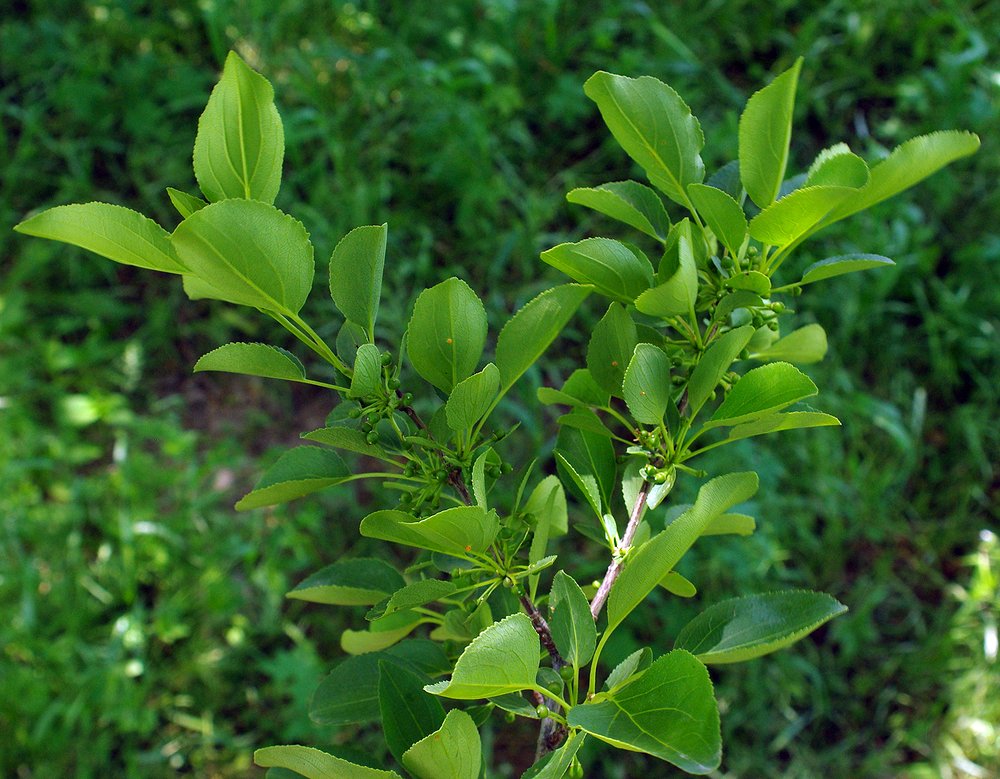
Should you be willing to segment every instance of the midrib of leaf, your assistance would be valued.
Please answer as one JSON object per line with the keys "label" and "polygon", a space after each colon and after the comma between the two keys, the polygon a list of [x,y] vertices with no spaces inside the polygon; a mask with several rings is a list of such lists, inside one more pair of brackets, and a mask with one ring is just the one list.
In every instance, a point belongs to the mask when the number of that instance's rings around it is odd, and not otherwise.
{"label": "midrib of leaf", "polygon": [[[223,263],[227,267],[249,286],[260,294],[266,299],[272,300],[280,305],[280,312],[294,317],[294,313],[284,306],[283,302],[277,300],[267,293],[249,278],[239,269],[226,259],[225,255],[220,252],[214,244],[208,243],[210,249]],[[281,290],[282,296],[284,298],[286,291],[283,278],[269,257],[268,253],[264,252],[260,246],[253,242],[253,245],[265,258],[268,265],[274,272]]]}
{"label": "midrib of leaf", "polygon": [[[702,761],[697,760],[684,752],[668,744],[654,733],[646,729],[637,722],[635,718],[616,701],[611,700],[618,709],[620,714],[627,718],[638,731],[649,737],[655,742],[665,747],[676,754],[684,758],[693,762],[699,763]],[[657,709],[649,709],[644,713],[653,713],[665,711],[671,711],[676,712],[692,721],[695,719],[690,714],[680,709],[672,707],[665,707]],[[617,713],[612,719],[610,724],[613,725],[618,716]],[[699,734],[694,733],[695,736],[702,740]],[[683,679],[683,678],[673,681],[679,681]],[[608,729],[610,731],[610,725]]]}
{"label": "midrib of leaf", "polygon": [[[239,75],[237,78],[237,110],[238,132],[240,147],[241,162],[243,171],[243,178],[244,192],[247,199],[251,197],[250,181],[247,164],[247,155],[243,124],[243,93],[242,95],[243,80]],[[253,90],[250,90],[251,96]]]}
{"label": "midrib of leaf", "polygon": [[[87,232],[99,239],[106,241],[116,246],[127,254],[143,259],[143,255],[128,246],[109,236],[103,234],[92,228],[85,226],[79,226],[78,229],[82,232]],[[126,228],[133,235],[147,244],[158,253],[169,257],[171,256],[159,248],[144,236],[137,232],[130,229]],[[184,266],[177,260],[178,265],[182,267]]]}

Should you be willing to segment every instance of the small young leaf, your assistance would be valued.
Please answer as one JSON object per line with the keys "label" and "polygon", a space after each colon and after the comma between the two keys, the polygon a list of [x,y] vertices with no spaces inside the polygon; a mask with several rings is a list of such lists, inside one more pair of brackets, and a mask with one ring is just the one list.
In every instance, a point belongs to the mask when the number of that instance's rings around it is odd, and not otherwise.
{"label": "small young leaf", "polygon": [[396,462],[379,444],[369,444],[364,434],[357,429],[344,426],[332,426],[301,434],[303,439],[353,452],[392,463]]}
{"label": "small young leaf", "polygon": [[383,605],[376,606],[369,614],[369,618],[373,619],[392,614],[397,612],[422,606],[448,596],[455,591],[456,585],[450,581],[435,579],[422,579],[395,590]]}
{"label": "small young leaf", "polygon": [[753,325],[745,325],[721,336],[702,356],[690,377],[687,388],[688,412],[690,418],[694,418],[717,387],[721,379],[752,337],[754,330]]}
{"label": "small young leaf", "polygon": [[644,647],[631,654],[619,663],[611,672],[605,682],[605,689],[612,692],[626,681],[635,675],[648,669],[652,663],[652,650],[648,647]]}
{"label": "small young leaf", "polygon": [[613,301],[603,317],[594,327],[588,347],[586,356],[587,368],[592,378],[602,390],[620,398],[625,370],[638,342],[638,337],[635,323],[622,304]]}
{"label": "small young leaf", "polygon": [[406,584],[401,575],[390,565],[382,560],[370,558],[358,558],[336,562],[312,574],[288,593],[286,597],[315,603],[350,606],[376,604]]}
{"label": "small young leaf", "polygon": [[254,752],[254,763],[262,768],[282,768],[293,771],[308,779],[402,779],[397,772],[375,769],[355,764],[313,748],[302,746],[273,746],[259,749]]}
{"label": "small young leaf", "polygon": [[[669,592],[679,597],[686,598],[694,597],[697,593],[696,587],[688,580],[680,574],[675,571],[670,571],[660,580],[659,585]],[[702,537],[706,534],[702,532]]]}
{"label": "small young leaf", "polygon": [[602,389],[593,378],[589,370],[585,369],[576,369],[566,381],[560,391],[547,387],[541,387],[537,392],[538,400],[545,405],[562,404],[578,408],[604,408],[610,401],[610,394]]}
{"label": "small young leaf", "polygon": [[754,359],[764,361],[782,360],[796,364],[807,364],[821,361],[827,352],[827,340],[825,330],[818,324],[809,324],[792,332],[788,335],[775,342],[765,349],[750,356]]}
{"label": "small young leaf", "polygon": [[387,237],[387,224],[377,226],[362,226],[351,231],[338,243],[331,256],[329,268],[329,286],[332,299],[347,320],[363,328],[369,341],[374,341],[374,325],[377,315],[380,301]]}
{"label": "small young leaf", "polygon": [[750,221],[749,230],[751,237],[765,244],[784,246],[792,243],[806,234],[814,227],[819,224],[830,211],[848,198],[857,197],[858,190],[841,186],[813,186],[796,190],[769,205]]}
{"label": "small young leaf", "polygon": [[341,635],[341,648],[346,654],[359,655],[377,652],[392,647],[412,632],[424,619],[420,614],[410,611],[400,611],[388,616],[377,618],[370,623],[369,629],[365,631],[345,630]]}
{"label": "small young leaf", "polygon": [[381,385],[382,375],[381,352],[373,343],[366,343],[359,346],[356,353],[348,398],[363,398],[376,395],[379,391]]}
{"label": "small young leaf", "polygon": [[891,259],[877,255],[869,254],[850,254],[831,258],[814,263],[806,268],[799,284],[807,284],[849,273],[880,267],[891,266],[895,264]]}
{"label": "small young leaf", "polygon": [[253,490],[234,505],[236,509],[242,511],[283,503],[340,483],[352,474],[342,460],[335,452],[309,446],[301,446],[293,449],[282,455],[276,463],[264,473]]}
{"label": "small young leaf", "polygon": [[736,257],[747,234],[748,228],[747,221],[742,209],[736,200],[727,193],[713,187],[701,184],[691,184],[688,188],[688,193],[696,209],[716,236],[729,251],[731,256]]}
{"label": "small young leaf", "polygon": [[446,404],[447,425],[455,432],[462,432],[472,429],[489,410],[497,396],[500,385],[500,372],[493,363],[488,363],[483,370],[459,382],[453,389]]}
{"label": "small young leaf", "polygon": [[197,197],[171,187],[167,187],[166,190],[171,202],[182,218],[186,218],[207,205],[207,202]]}
{"label": "small young leaf", "polygon": [[241,198],[273,203],[280,186],[284,148],[283,127],[275,105],[273,89],[265,78],[251,69],[235,52],[230,52],[226,60],[222,77],[214,89],[199,120],[193,155],[195,176],[203,193],[210,202],[228,198]]}
{"label": "small young leaf", "polygon": [[667,280],[641,294],[635,301],[635,306],[640,312],[657,317],[666,318],[678,315],[686,315],[692,310],[697,297],[698,287],[697,267],[693,253],[689,226],[685,225],[688,229],[679,231],[678,242],[678,267]]}
{"label": "small young leaf", "polygon": [[[591,479],[597,492],[598,506],[602,508],[610,505],[610,498],[615,488],[616,465],[614,448],[610,440],[604,436],[572,428],[562,427],[557,437],[556,452],[562,459],[564,465],[568,465],[578,474],[586,479]],[[599,517],[604,510],[598,510]]]}
{"label": "small young leaf", "polygon": [[487,464],[499,466],[502,461],[491,446],[481,453],[474,462],[472,472],[472,481],[473,495],[478,506],[484,510],[488,509],[487,497],[486,468]]}
{"label": "small young leaf", "polygon": [[655,661],[641,676],[612,692],[601,694],[595,701],[572,707],[567,719],[569,724],[617,747],[646,753],[671,763],[691,774],[706,774],[716,769],[721,761],[721,739],[718,709],[707,670],[694,656],[682,650],[674,650]]}
{"label": "small young leaf", "polygon": [[743,185],[752,201],[761,209],[767,208],[776,199],[785,174],[788,159],[792,117],[798,78],[802,62],[800,57],[791,68],[778,76],[767,86],[755,93],[748,101],[739,122],[738,134],[740,174]]}
{"label": "small young leaf", "polygon": [[428,678],[393,662],[384,660],[379,662],[378,697],[383,732],[387,746],[396,760],[402,762],[403,755],[411,746],[438,730],[445,719],[445,712],[439,700],[425,693],[423,687]]}
{"label": "small young leaf", "polygon": [[725,286],[729,289],[747,291],[751,292],[759,297],[769,297],[771,290],[771,283],[768,276],[758,271],[751,270],[735,274],[724,280]]}
{"label": "small young leaf", "polygon": [[657,425],[661,423],[667,407],[672,401],[671,395],[672,387],[670,376],[670,359],[661,349],[650,344],[641,343],[636,346],[623,380],[623,395],[629,410],[636,421],[644,424]]}
{"label": "small young leaf", "polygon": [[810,167],[804,186],[806,187],[831,185],[858,188],[865,186],[869,179],[869,169],[864,160],[851,152],[846,144],[840,143],[820,152]]}
{"label": "small young leaf", "polygon": [[554,452],[558,472],[561,479],[570,488],[572,492],[585,501],[599,518],[603,517],[602,504],[600,493],[595,476],[585,472],[581,473],[559,450]]}
{"label": "small young leaf", "polygon": [[413,516],[397,510],[381,510],[368,515],[361,521],[360,532],[364,536],[452,555],[460,558],[471,552],[481,554],[491,545],[499,531],[499,523],[495,512],[487,512],[478,506],[468,507],[463,506],[445,510],[418,521]]}
{"label": "small young leaf", "polygon": [[482,748],[479,733],[473,720],[467,713],[458,709],[450,711],[439,729],[416,743],[402,755],[402,764],[417,779],[439,779],[444,776],[454,779],[479,779],[482,761]]}
{"label": "small young leaf", "polygon": [[582,746],[587,737],[586,733],[576,730],[571,732],[560,748],[546,755],[540,760],[534,764],[522,775],[520,779],[564,779],[577,753]]}
{"label": "small young leaf", "polygon": [[451,679],[425,686],[426,692],[454,699],[471,700],[491,697],[533,688],[539,663],[540,641],[527,615],[520,613],[511,615],[487,628],[467,646],[458,660]]}
{"label": "small young leaf", "polygon": [[756,420],[735,426],[730,432],[727,440],[732,441],[787,430],[827,426],[840,426],[840,421],[835,417],[821,412],[791,412],[770,414]]}
{"label": "small young leaf", "polygon": [[584,93],[595,102],[612,134],[628,155],[642,167],[653,184],[675,202],[685,206],[690,204],[685,190],[689,184],[703,181],[704,164],[700,156],[704,138],[700,125],[680,96],[670,87],[657,79],[647,76],[634,79],[598,71],[584,85]]}
{"label": "small young leaf", "polygon": [[749,371],[736,382],[726,398],[706,424],[704,428],[738,425],[778,411],[798,401],[816,394],[818,390],[810,378],[790,364],[776,361]]}
{"label": "small young leaf", "polygon": [[666,239],[670,229],[670,220],[658,195],[646,186],[634,181],[624,181],[604,184],[594,188],[579,188],[571,190],[566,197],[568,202],[583,205],[627,224],[652,237],[662,241]]}
{"label": "small young leaf", "polygon": [[590,610],[589,602],[577,582],[563,571],[558,571],[554,577],[549,601],[550,613],[549,626],[556,645],[566,662],[576,668],[582,667],[589,663],[596,647],[597,634],[595,622]]}
{"label": "small young leaf", "polygon": [[543,252],[539,255],[543,261],[561,271],[577,282],[593,285],[597,291],[615,300],[628,304],[653,284],[653,269],[648,259],[641,251],[615,240],[604,238],[588,238],[576,243],[563,243]]}
{"label": "small young leaf", "polygon": [[230,343],[213,350],[200,358],[193,367],[194,372],[211,371],[228,372],[270,378],[301,382],[305,380],[305,371],[300,361],[289,352],[283,349],[259,343]]}
{"label": "small young leaf", "polygon": [[485,310],[482,303],[475,293],[465,282],[453,277],[422,292],[417,298],[407,332],[407,351],[412,365],[420,376],[446,393],[450,393],[455,386],[474,372],[482,354],[487,334],[487,322]]}
{"label": "small young leaf", "polygon": [[53,207],[31,217],[14,226],[15,232],[58,241],[82,248],[119,263],[168,273],[183,274],[190,271],[177,255],[165,230],[152,220],[139,213],[123,207],[106,203],[93,202]]}
{"label": "small young leaf", "polygon": [[747,596],[727,600],[709,607],[683,628],[676,639],[675,647],[695,654],[703,663],[716,664],[739,662],[762,656],[786,647],[804,637],[829,620],[847,611],[847,607],[825,593],[798,590]]}
{"label": "small young leaf", "polygon": [[220,201],[205,207],[183,221],[171,235],[171,242],[181,262],[207,286],[203,295],[235,303],[283,313],[298,313],[311,290],[314,272],[313,249],[303,224],[270,205],[258,201],[233,199]]}
{"label": "small young leaf", "polygon": [[505,394],[517,380],[541,355],[562,330],[590,291],[587,287],[573,284],[568,284],[549,289],[537,296],[520,309],[501,331],[497,343],[495,361],[501,376],[501,395]]}
{"label": "small young leaf", "polygon": [[[562,485],[557,477],[549,474],[534,489],[526,501],[523,508],[524,513],[534,515],[536,524],[536,535],[538,532],[537,528],[544,526],[550,535],[565,535],[568,531],[568,514],[566,497]],[[536,556],[532,555],[532,562],[544,557],[544,551]]]}

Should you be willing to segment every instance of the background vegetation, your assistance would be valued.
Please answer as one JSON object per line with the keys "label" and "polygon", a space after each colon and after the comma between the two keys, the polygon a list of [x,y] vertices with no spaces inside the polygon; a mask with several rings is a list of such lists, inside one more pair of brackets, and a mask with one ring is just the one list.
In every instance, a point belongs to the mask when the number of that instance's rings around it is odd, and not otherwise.
{"label": "background vegetation", "polygon": [[[5,150],[0,197],[0,770],[3,776],[253,776],[252,747],[291,741],[332,744],[305,716],[308,697],[339,651],[336,612],[283,600],[283,593],[308,572],[349,551],[369,494],[339,492],[272,511],[237,515],[229,508],[273,454],[322,421],[329,401],[311,391],[237,377],[189,374],[196,357],[228,339],[274,338],[273,332],[229,307],[187,302],[175,280],[104,262],[62,246],[17,237],[7,229],[33,208],[95,199],[123,203],[175,225],[164,186],[195,190],[189,161],[195,123],[228,49],[235,48],[275,83],[287,137],[286,180],[276,205],[305,217],[321,259],[350,227],[390,221],[387,287],[402,303],[381,326],[398,335],[414,292],[454,272],[467,278],[500,318],[547,282],[539,250],[611,225],[563,201],[568,188],[631,176],[580,85],[595,69],[659,76],[683,94],[706,129],[709,170],[734,157],[737,112],[751,91],[804,54],[792,160],[801,170],[819,149],[842,138],[870,161],[904,138],[939,128],[967,128],[983,135],[980,154],[804,248],[800,263],[829,256],[825,247],[879,251],[897,260],[896,269],[841,279],[802,299],[800,320],[823,323],[832,341],[828,359],[812,369],[825,408],[845,420],[845,428],[788,434],[737,453],[763,475],[754,545],[704,544],[686,572],[708,601],[746,590],[807,586],[833,593],[852,611],[789,652],[717,673],[725,734],[724,776],[994,776],[1000,774],[1000,675],[996,658],[1000,557],[996,536],[1000,295],[999,195],[1000,5],[984,1],[684,0],[667,4],[612,0],[587,6],[553,0],[338,2],[157,2],[9,2],[0,16],[0,114]],[[632,622],[633,634],[671,635],[687,608],[664,597],[656,621]],[[525,382],[510,411],[566,371],[554,355]],[[553,427],[541,417],[524,426],[524,447],[546,449]],[[642,775],[638,759],[601,767],[603,777]],[[625,630],[613,654],[631,650]]]}

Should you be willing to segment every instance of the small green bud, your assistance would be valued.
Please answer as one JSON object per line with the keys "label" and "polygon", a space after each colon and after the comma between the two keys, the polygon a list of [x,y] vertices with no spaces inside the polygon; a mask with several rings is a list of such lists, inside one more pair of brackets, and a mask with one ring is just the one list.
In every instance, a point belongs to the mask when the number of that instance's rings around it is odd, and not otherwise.
{"label": "small green bud", "polygon": [[373,426],[380,420],[380,416],[377,412],[371,412],[366,416],[366,420],[368,424]]}
{"label": "small green bud", "polygon": [[754,246],[749,246],[747,250],[747,255],[750,257],[756,257],[759,252],[758,248]]}
{"label": "small green bud", "polygon": [[568,770],[567,775],[568,779],[584,779],[584,771],[579,758],[574,756],[573,760]]}
{"label": "small green bud", "polygon": [[545,719],[549,717],[551,713],[548,708],[548,707],[543,704],[539,704],[536,708],[536,713],[539,719]]}
{"label": "small green bud", "polygon": [[669,474],[668,471],[660,469],[656,471],[654,475],[653,480],[658,484],[662,484],[666,483]]}
{"label": "small green bud", "polygon": [[374,430],[370,430],[366,435],[366,440],[368,444],[373,445],[377,443],[379,439],[378,433]]}
{"label": "small green bud", "polygon": [[559,673],[564,682],[570,683],[575,677],[576,673],[573,667],[569,665],[565,665],[560,668]]}
{"label": "small green bud", "polygon": [[362,421],[360,425],[360,430],[365,433],[369,432],[373,429],[373,425],[366,421]]}
{"label": "small green bud", "polygon": [[783,313],[786,309],[784,303],[778,301],[770,304],[771,310],[778,314]]}
{"label": "small green bud", "polygon": [[380,361],[383,366],[389,366],[392,362],[392,354],[388,351],[384,351],[381,355]]}
{"label": "small green bud", "polygon": [[401,384],[400,379],[393,377],[387,381],[388,386],[392,391],[399,388]]}
{"label": "small green bud", "polygon": [[408,406],[413,403],[414,398],[413,394],[409,392],[405,392],[402,397],[402,403]]}
{"label": "small green bud", "polygon": [[356,419],[360,417],[362,413],[361,407],[353,407],[349,409],[348,413],[348,417]]}
{"label": "small green bud", "polygon": [[513,724],[516,720],[516,715],[512,712],[507,711],[504,715],[504,721],[508,724]]}
{"label": "small green bud", "polygon": [[503,462],[500,467],[501,473],[507,474],[513,472],[513,465],[508,462]]}
{"label": "small green bud", "polygon": [[749,359],[750,353],[748,349],[744,348],[738,355],[738,359],[745,360]]}
{"label": "small green bud", "polygon": [[778,331],[779,327],[779,323],[775,320],[769,320],[766,325],[768,329],[774,332]]}
{"label": "small green bud", "polygon": [[509,527],[504,527],[500,529],[498,535],[499,539],[504,542],[512,540],[516,536],[516,531]]}
{"label": "small green bud", "polygon": [[510,576],[505,576],[502,583],[504,587],[509,589],[514,587],[515,582]]}

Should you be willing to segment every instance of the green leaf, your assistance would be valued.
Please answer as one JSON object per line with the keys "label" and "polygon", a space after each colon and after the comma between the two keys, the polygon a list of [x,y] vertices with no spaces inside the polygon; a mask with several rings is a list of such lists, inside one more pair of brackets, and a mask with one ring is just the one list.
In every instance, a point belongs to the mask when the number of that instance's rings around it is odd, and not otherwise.
{"label": "green leaf", "polygon": [[754,518],[748,515],[735,513],[721,515],[712,520],[702,533],[701,536],[732,535],[749,536],[756,530],[756,524]]}
{"label": "green leaf", "polygon": [[610,438],[614,435],[601,420],[596,413],[588,409],[582,408],[577,408],[557,418],[558,424],[601,435]]}
{"label": "green leaf", "polygon": [[335,666],[316,689],[310,704],[310,718],[319,725],[336,728],[351,724],[361,724],[378,721],[380,717],[378,697],[379,661],[389,656],[385,653],[372,653],[347,657]]}
{"label": "green leaf", "polygon": [[554,452],[560,478],[567,484],[576,495],[584,500],[599,518],[603,517],[600,493],[597,484],[597,480],[592,474],[582,473],[559,451]]}
{"label": "green leaf", "polygon": [[612,692],[635,675],[648,669],[652,663],[652,650],[648,647],[643,647],[629,655],[612,670],[605,682],[605,689]]}
{"label": "green leaf", "polygon": [[369,618],[376,618],[389,615],[397,612],[422,606],[448,596],[456,590],[456,585],[450,581],[435,579],[422,579],[395,590],[383,606],[378,606],[370,612]]}
{"label": "green leaf", "polygon": [[871,168],[868,183],[855,195],[827,214],[820,227],[824,227],[834,222],[872,206],[909,188],[952,162],[975,152],[980,146],[979,136],[963,131],[940,131],[911,139],[896,147],[888,157]]}
{"label": "green leaf", "polygon": [[359,346],[356,353],[350,387],[347,397],[352,398],[365,398],[377,395],[381,387],[382,375],[381,353],[378,347],[371,343],[366,343]]}
{"label": "green leaf", "polygon": [[891,266],[895,264],[891,259],[878,255],[857,253],[839,256],[816,262],[806,268],[799,284],[808,284],[845,274],[880,267]]}
{"label": "green leaf", "polygon": [[703,663],[716,664],[739,662],[762,656],[783,648],[797,641],[831,619],[847,611],[847,607],[825,593],[798,590],[746,596],[727,600],[713,605],[697,616],[680,631],[674,647],[694,653]]}
{"label": "green leaf", "polygon": [[207,205],[207,202],[197,197],[171,187],[167,187],[166,190],[171,202],[182,218],[186,218]]}
{"label": "green leaf", "polygon": [[563,272],[575,281],[593,285],[597,291],[615,300],[625,303],[630,303],[653,284],[653,269],[647,257],[639,250],[615,240],[604,238],[588,238],[576,243],[564,243],[541,253],[541,260]]}
{"label": "green leaf", "polygon": [[[693,598],[697,593],[697,589],[692,583],[680,574],[675,571],[669,571],[658,584],[672,594],[684,598]],[[702,532],[702,537],[706,534]]]}
{"label": "green leaf", "polygon": [[678,315],[688,315],[692,310],[697,297],[698,285],[697,266],[694,257],[691,243],[690,226],[686,223],[680,223],[684,226],[674,225],[680,230],[678,240],[678,267],[666,281],[646,291],[635,300],[635,306],[640,312],[657,317],[666,318]]}
{"label": "green leaf", "polygon": [[390,565],[383,560],[368,558],[359,558],[335,562],[311,575],[287,593],[286,597],[315,603],[350,606],[376,604],[406,584],[401,575]]}
{"label": "green leaf", "polygon": [[303,439],[338,448],[393,463],[395,462],[391,456],[377,444],[368,444],[365,435],[356,429],[343,426],[333,426],[331,427],[323,428],[301,435]]}
{"label": "green leaf", "polygon": [[731,441],[787,430],[827,426],[840,426],[840,421],[835,417],[821,412],[791,412],[770,414],[756,420],[735,426],[730,432],[727,440]]}
{"label": "green leaf", "polygon": [[746,346],[755,331],[752,325],[744,325],[721,336],[702,356],[690,377],[687,387],[688,412],[691,419],[695,417],[716,389],[720,381],[741,352]]}
{"label": "green leaf", "polygon": [[[568,532],[568,517],[566,497],[562,485],[556,476],[550,475],[544,478],[534,489],[525,503],[523,511],[536,517],[536,523],[547,525],[551,534],[564,535]],[[539,555],[538,559],[545,555]]]}
{"label": "green leaf", "polygon": [[738,132],[740,175],[743,185],[752,201],[763,210],[777,198],[784,177],[788,159],[794,101],[802,61],[800,57],[791,68],[778,76],[768,85],[751,96],[740,119]]}
{"label": "green leaf", "polygon": [[764,350],[751,355],[753,359],[765,361],[782,360],[797,364],[807,364],[821,361],[827,352],[827,340],[825,330],[818,324],[810,324],[796,330],[772,344]]}
{"label": "green leaf", "polygon": [[482,303],[475,293],[465,282],[453,277],[422,292],[417,298],[407,332],[407,351],[412,365],[420,376],[446,393],[450,393],[456,384],[469,376],[475,371],[484,348],[487,332],[486,313]]}
{"label": "green leaf", "polygon": [[648,235],[661,241],[665,240],[670,230],[670,220],[658,195],[646,186],[634,181],[624,181],[604,184],[594,188],[579,188],[571,190],[566,197],[568,202],[583,205],[631,226]]}
{"label": "green leaf", "polygon": [[487,628],[468,645],[458,660],[451,678],[425,687],[428,692],[453,699],[470,700],[492,697],[535,687],[536,672],[539,664],[540,642],[528,616],[519,612],[509,616]]}
{"label": "green leaf", "polygon": [[572,763],[574,758],[586,739],[586,734],[581,731],[574,730],[569,735],[566,740],[560,748],[548,754],[522,774],[521,779],[564,779]]}
{"label": "green leaf", "polygon": [[598,71],[584,85],[584,93],[596,103],[606,124],[619,144],[644,170],[652,183],[674,201],[687,207],[689,203],[686,191],[688,184],[700,182],[704,179],[704,165],[699,153],[705,141],[700,125],[680,96],[669,86],[654,78],[647,76],[634,79]]}
{"label": "green leaf", "polygon": [[194,367],[194,372],[211,371],[227,372],[299,382],[304,382],[306,377],[302,364],[294,355],[283,349],[260,343],[229,343],[214,350],[199,358]]}
{"label": "green leaf", "polygon": [[265,768],[282,768],[294,771],[307,779],[402,779],[395,771],[380,770],[354,764],[310,747],[300,746],[271,746],[254,751],[254,762],[259,766]]}
{"label": "green leaf", "polygon": [[283,454],[276,463],[264,473],[253,490],[235,504],[236,509],[242,511],[283,503],[343,482],[351,474],[341,458],[334,452],[310,446],[299,446]]}
{"label": "green leaf", "polygon": [[758,479],[756,473],[747,472],[725,475],[711,480],[701,487],[694,505],[676,520],[642,546],[630,553],[625,566],[608,598],[608,631],[615,629],[637,605],[641,603],[692,546],[710,522],[737,504],[750,498],[757,491]]}
{"label": "green leaf", "polygon": [[230,52],[226,60],[222,78],[213,90],[199,121],[194,150],[194,172],[200,188],[210,202],[231,198],[243,198],[273,203],[280,186],[284,148],[284,138],[281,120],[274,103],[273,89],[265,78],[248,67],[235,52]]}
{"label": "green leaf", "polygon": [[556,645],[566,662],[576,668],[582,667],[589,663],[596,647],[597,635],[595,622],[590,610],[589,602],[577,582],[563,571],[558,571],[554,577],[549,600],[550,613],[549,626]]}
{"label": "green leaf", "polygon": [[733,387],[726,398],[706,424],[704,428],[738,425],[778,411],[802,399],[815,395],[818,391],[811,379],[792,365],[782,362],[775,362],[753,369],[742,376]]}
{"label": "green leaf", "polygon": [[771,290],[771,283],[768,276],[758,271],[751,270],[735,274],[724,280],[725,286],[730,289],[749,291],[760,297],[769,297]]}
{"label": "green leaf", "polygon": [[477,506],[446,509],[424,519],[416,520],[412,515],[396,510],[377,511],[365,517],[360,526],[360,533],[365,536],[430,550],[463,558],[469,553],[482,554],[490,547],[499,530],[499,523],[495,512],[488,512]]}
{"label": "green leaf", "polygon": [[402,762],[403,755],[412,745],[437,731],[445,720],[445,712],[439,700],[425,693],[423,689],[427,677],[407,669],[394,662],[379,661],[378,694],[383,733],[389,750],[396,760]]}
{"label": "green leaf", "polygon": [[440,779],[446,775],[450,779],[479,779],[482,763],[482,748],[478,731],[472,718],[462,710],[455,709],[449,712],[440,728],[412,746],[402,757],[403,766],[418,779]]}
{"label": "green leaf", "polygon": [[331,256],[329,268],[329,286],[332,299],[348,321],[352,322],[363,328],[370,341],[374,341],[374,324],[377,316],[380,300],[387,239],[387,224],[377,226],[362,226],[351,231],[338,243]]}
{"label": "green leaf", "polygon": [[[597,494],[598,506],[603,507],[610,506],[610,498],[615,488],[616,464],[613,444],[607,437],[593,433],[572,428],[562,427],[557,437],[556,452],[560,457],[563,465],[568,465],[578,474],[586,479],[590,479]],[[598,517],[604,512],[598,510]]]}
{"label": "green leaf", "polygon": [[636,421],[644,424],[659,425],[668,406],[672,401],[671,395],[672,387],[670,375],[670,359],[661,349],[650,344],[640,343],[636,347],[625,374],[623,382],[623,395],[629,410]]}
{"label": "green leaf", "polygon": [[622,304],[613,302],[603,317],[594,327],[588,346],[586,358],[587,368],[593,380],[602,390],[620,398],[625,370],[638,342],[638,337],[635,323]]}
{"label": "green leaf", "polygon": [[14,226],[15,232],[62,242],[88,250],[119,263],[168,273],[181,274],[188,272],[188,268],[177,255],[165,230],[153,221],[139,213],[117,205],[95,202],[53,207],[31,217]]}
{"label": "green leaf", "polygon": [[595,701],[574,707],[566,717],[569,724],[617,747],[646,753],[671,763],[691,774],[708,774],[721,763],[721,739],[718,709],[707,670],[694,656],[682,650],[674,650],[655,661],[644,674],[613,692],[600,694]]}
{"label": "green leaf", "polygon": [[224,200],[207,206],[181,222],[172,235],[171,241],[181,262],[191,270],[207,288],[202,290],[204,296],[287,314],[295,314],[300,310],[311,290],[314,272],[313,249],[306,231],[301,223],[268,204],[249,200]]}
{"label": "green leaf", "polygon": [[849,198],[857,197],[858,190],[841,186],[814,186],[795,190],[779,200],[775,201],[750,221],[749,230],[752,237],[765,244],[784,246],[790,244],[805,235],[823,219],[835,207]]}
{"label": "green leaf", "polygon": [[691,184],[688,188],[688,193],[696,209],[717,237],[729,251],[731,256],[737,257],[748,230],[747,220],[740,205],[733,197],[719,189],[701,184]]}
{"label": "green leaf", "polygon": [[588,287],[572,284],[566,284],[549,289],[537,296],[520,309],[501,331],[497,343],[495,361],[501,376],[501,395],[505,394],[523,373],[536,361],[563,329],[590,291]]}
{"label": "green leaf", "polygon": [[820,152],[810,167],[804,186],[806,187],[830,185],[857,188],[865,186],[869,179],[869,169],[864,160],[851,152],[846,144],[840,143]]}
{"label": "green leaf", "polygon": [[446,405],[446,410],[448,426],[455,432],[463,432],[472,429],[490,409],[499,392],[500,382],[500,372],[493,363],[488,363],[483,370],[461,381],[454,387]]}
{"label": "green leaf", "polygon": [[570,376],[564,384],[561,390],[545,387],[538,388],[537,394],[539,401],[545,405],[562,404],[580,408],[606,407],[610,400],[610,394],[602,389],[593,378],[589,370],[585,369],[577,369]]}
{"label": "green leaf", "polygon": [[341,647],[345,653],[352,655],[360,655],[377,652],[391,647],[404,638],[425,620],[420,614],[409,611],[402,611],[373,620],[370,624],[369,629],[364,631],[344,630],[341,636]]}
{"label": "green leaf", "polygon": [[490,447],[481,453],[476,459],[473,464],[472,475],[472,484],[473,492],[477,505],[485,510],[488,509],[486,475],[486,468],[487,464],[500,466],[501,461],[495,450]]}

